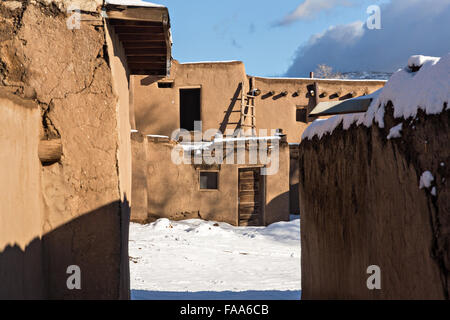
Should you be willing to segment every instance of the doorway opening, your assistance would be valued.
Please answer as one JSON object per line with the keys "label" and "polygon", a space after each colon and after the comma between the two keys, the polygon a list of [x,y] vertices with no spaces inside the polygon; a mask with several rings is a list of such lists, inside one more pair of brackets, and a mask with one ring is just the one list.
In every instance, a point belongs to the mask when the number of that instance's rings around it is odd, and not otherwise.
{"label": "doorway opening", "polygon": [[190,131],[194,131],[194,121],[201,121],[201,115],[200,111],[201,107],[201,90],[199,87],[194,89],[180,89],[180,128]]}
{"label": "doorway opening", "polygon": [[259,226],[264,225],[264,208],[263,204],[264,188],[264,177],[260,173],[260,167],[256,168],[239,168],[239,197],[238,201],[239,205],[238,209],[239,219],[239,226]]}

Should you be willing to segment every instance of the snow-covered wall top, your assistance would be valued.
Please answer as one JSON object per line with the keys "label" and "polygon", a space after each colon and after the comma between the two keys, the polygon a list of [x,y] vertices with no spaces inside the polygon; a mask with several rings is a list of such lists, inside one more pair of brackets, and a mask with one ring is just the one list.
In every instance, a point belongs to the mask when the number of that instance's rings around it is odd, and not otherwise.
{"label": "snow-covered wall top", "polygon": [[118,5],[130,6],[147,7],[154,7],[165,8],[165,6],[149,2],[145,1],[137,0],[105,0],[105,4]]}
{"label": "snow-covered wall top", "polygon": [[[450,53],[441,58],[421,56],[420,55],[412,56],[408,61],[408,66],[395,72],[373,101],[366,112],[362,113],[334,116],[328,119],[323,120],[319,119],[312,122],[304,132],[301,139],[311,139],[316,135],[320,140],[326,133],[331,133],[342,123],[345,131],[354,123],[358,125],[363,124],[368,127],[375,123],[382,128],[384,127],[384,116],[386,104],[391,101],[394,108],[394,118],[406,118],[415,117],[420,108],[427,114],[437,114],[444,111],[444,104],[447,103],[446,110],[450,110],[448,103],[450,99]],[[416,73],[410,70],[414,67],[421,67]]]}

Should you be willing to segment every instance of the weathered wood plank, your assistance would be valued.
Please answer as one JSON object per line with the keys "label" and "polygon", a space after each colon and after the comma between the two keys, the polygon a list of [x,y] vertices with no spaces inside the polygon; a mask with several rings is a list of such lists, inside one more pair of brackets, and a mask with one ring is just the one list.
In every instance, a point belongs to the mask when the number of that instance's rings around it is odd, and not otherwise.
{"label": "weathered wood plank", "polygon": [[62,144],[61,139],[52,139],[50,140],[42,140],[39,142],[38,149],[38,154],[40,161],[44,164],[52,163],[56,162],[60,160],[62,155]]}

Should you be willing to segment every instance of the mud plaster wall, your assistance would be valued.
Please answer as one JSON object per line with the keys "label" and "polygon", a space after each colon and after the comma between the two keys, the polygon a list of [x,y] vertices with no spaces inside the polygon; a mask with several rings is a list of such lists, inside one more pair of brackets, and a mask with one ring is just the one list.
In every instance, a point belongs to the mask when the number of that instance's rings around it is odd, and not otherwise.
{"label": "mud plaster wall", "polygon": [[[178,165],[172,162],[171,155],[175,143],[162,138],[146,137],[140,133],[132,133],[133,155],[133,203],[131,217],[132,221],[141,222],[151,221],[163,217],[175,220],[195,218],[227,222],[234,225],[238,225],[238,168],[246,166],[242,165],[221,164],[218,177],[219,190],[200,191],[198,169],[192,164],[182,164]],[[289,159],[287,143],[280,144],[279,170],[277,174],[266,177],[265,212],[265,223],[269,224],[276,221],[289,220],[288,180],[289,172],[288,163]]]}
{"label": "mud plaster wall", "polygon": [[[1,85],[7,90],[21,97],[33,99],[39,105],[42,117],[41,139],[60,137],[63,145],[63,156],[59,162],[41,169],[42,214],[42,237],[39,241],[43,249],[43,262],[46,298],[129,298],[129,279],[126,242],[128,229],[127,214],[127,200],[120,196],[126,191],[126,179],[122,182],[118,179],[132,173],[126,168],[126,161],[119,160],[121,152],[126,152],[126,126],[121,125],[119,118],[126,106],[117,100],[117,83],[113,83],[112,74],[105,48],[105,32],[98,5],[84,1],[87,7],[92,6],[94,11],[82,14],[89,16],[89,21],[82,22],[81,29],[69,30],[66,25],[65,8],[69,1],[54,1],[48,5],[38,2],[24,2],[12,9],[7,8],[10,2],[2,2],[0,14],[1,23],[0,38]],[[82,272],[82,290],[68,290],[66,286],[66,270],[69,265],[79,265]],[[28,201],[29,193],[24,193],[22,201]],[[24,273],[35,266],[33,262]],[[10,274],[1,274],[6,278]]]}
{"label": "mud plaster wall", "polygon": [[143,222],[147,220],[148,197],[147,196],[148,191],[147,184],[147,153],[148,155],[147,146],[147,137],[134,131],[131,135],[132,161],[132,194],[131,217],[132,221]]}
{"label": "mud plaster wall", "polygon": [[0,88],[0,151],[0,164],[0,191],[2,202],[0,217],[0,299],[15,298],[39,299],[44,297],[44,287],[42,263],[42,245],[35,239],[40,239],[42,234],[42,216],[40,192],[40,179],[41,169],[38,154],[38,147],[40,123],[40,114],[38,106],[31,101],[22,100]]}
{"label": "mud plaster wall", "polygon": [[[235,62],[215,64],[204,63],[196,64],[180,64],[174,61],[172,65],[170,79],[175,79],[173,88],[158,88],[157,82],[160,78],[141,76],[133,76],[134,90],[134,104],[136,127],[140,132],[147,134],[157,134],[170,136],[172,132],[180,127],[180,105],[179,88],[201,87],[201,117],[204,131],[208,129],[220,129],[224,119],[230,122],[239,122],[239,113],[226,114],[226,110],[239,110],[241,102],[236,100],[240,94],[239,82],[247,84],[244,65],[240,62]],[[236,127],[230,125],[230,130]]]}
{"label": "mud plaster wall", "polygon": [[[369,94],[384,86],[385,81],[365,81],[343,80],[307,79],[283,79],[254,77],[255,87],[261,90],[261,95],[256,99],[255,103],[257,107],[256,116],[256,123],[259,128],[272,128],[270,129],[282,128],[290,143],[299,143],[303,132],[309,124],[304,122],[296,121],[296,112],[297,106],[302,107],[306,107],[311,104],[315,97],[310,96],[308,88],[317,82],[319,89],[319,94],[326,92],[327,97],[318,97],[318,101],[334,101],[340,98],[330,98],[337,91],[341,92],[341,97],[350,92],[354,91],[358,97],[365,93]],[[283,91],[287,91],[287,96],[279,96]],[[270,91],[274,91],[274,94],[269,96],[265,95]]]}
{"label": "mud plaster wall", "polygon": [[[331,135],[327,135],[320,140],[303,141],[300,146],[300,196],[302,235],[302,299],[448,299],[450,260],[450,190],[448,186],[450,158],[448,143],[450,136],[450,112],[446,111],[439,115],[419,115],[416,120],[403,120],[402,138],[386,140],[389,129],[401,121],[392,117],[392,108],[388,108],[388,113],[385,118],[385,130],[373,125],[369,130],[365,127],[353,127],[345,131],[339,128]],[[381,269],[381,290],[368,290],[366,286],[368,265],[378,265]],[[428,189],[419,189],[419,178],[426,169],[433,173],[437,196],[433,196]]]}
{"label": "mud plaster wall", "polygon": [[[245,94],[250,88],[250,76],[246,76],[244,64],[238,61],[234,62],[180,64],[174,60],[169,79],[174,80],[173,88],[158,88],[157,81],[162,78],[139,76],[133,77],[133,96],[136,121],[136,128],[146,134],[157,134],[170,136],[173,131],[179,128],[180,124],[179,113],[179,89],[186,87],[201,87],[201,119],[203,123],[203,130],[211,129],[232,130],[236,129],[236,124],[240,119],[239,111],[241,106],[239,82],[243,83]],[[287,135],[288,141],[298,143],[302,133],[306,128],[308,124],[296,121],[296,106],[307,106],[314,98],[309,96],[307,87],[318,81],[320,93],[326,91],[329,96],[322,98],[318,101],[331,101],[330,96],[337,91],[341,91],[341,97],[349,92],[353,91],[360,95],[371,93],[384,85],[385,81],[353,81],[310,79],[273,79],[254,77],[254,87],[261,90],[262,94],[255,99],[256,111],[256,129],[274,130],[281,127]],[[275,95],[267,96],[268,91],[275,91]],[[289,91],[286,96],[278,95],[284,91]],[[293,94],[299,90],[299,96]]]}

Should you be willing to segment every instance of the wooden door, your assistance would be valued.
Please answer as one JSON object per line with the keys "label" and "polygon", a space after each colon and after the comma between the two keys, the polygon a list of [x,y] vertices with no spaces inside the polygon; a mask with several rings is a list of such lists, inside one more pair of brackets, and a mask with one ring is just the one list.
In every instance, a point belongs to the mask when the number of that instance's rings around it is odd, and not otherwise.
{"label": "wooden door", "polygon": [[260,174],[260,168],[241,168],[239,171],[239,207],[238,211],[239,217],[239,226],[261,226],[264,224],[263,217],[263,178]]}

